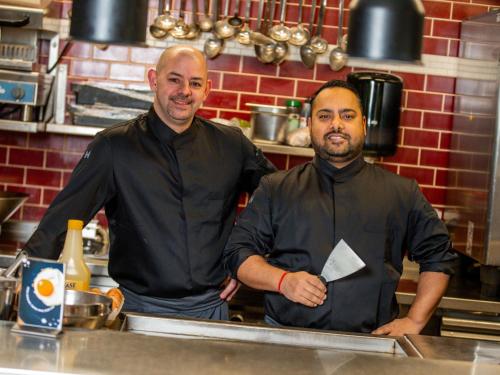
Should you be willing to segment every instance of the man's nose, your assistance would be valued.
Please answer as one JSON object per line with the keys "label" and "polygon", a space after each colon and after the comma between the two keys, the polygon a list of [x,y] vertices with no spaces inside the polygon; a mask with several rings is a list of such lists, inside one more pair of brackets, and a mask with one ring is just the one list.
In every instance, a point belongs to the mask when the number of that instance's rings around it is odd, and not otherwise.
{"label": "man's nose", "polygon": [[181,90],[184,95],[190,95],[191,93],[191,89],[189,81],[185,81],[187,82],[183,82],[181,86]]}
{"label": "man's nose", "polygon": [[340,115],[338,114],[333,116],[331,125],[335,130],[342,129],[343,127],[343,123]]}

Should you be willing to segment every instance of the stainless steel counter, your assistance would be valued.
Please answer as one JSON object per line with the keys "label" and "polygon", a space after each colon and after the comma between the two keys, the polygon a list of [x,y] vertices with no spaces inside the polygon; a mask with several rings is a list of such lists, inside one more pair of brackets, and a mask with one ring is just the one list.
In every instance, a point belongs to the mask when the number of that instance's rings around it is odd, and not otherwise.
{"label": "stainless steel counter", "polygon": [[147,336],[140,334],[102,330],[98,331],[68,330],[57,340],[35,337],[22,336],[10,333],[11,322],[0,322],[0,373],[35,373],[126,374],[236,374],[326,374],[346,373],[351,374],[428,374],[433,373],[442,375],[479,374],[499,374],[500,368],[494,361],[481,362],[477,357],[474,362],[412,358],[401,355],[324,348],[304,347],[238,341],[193,338]]}

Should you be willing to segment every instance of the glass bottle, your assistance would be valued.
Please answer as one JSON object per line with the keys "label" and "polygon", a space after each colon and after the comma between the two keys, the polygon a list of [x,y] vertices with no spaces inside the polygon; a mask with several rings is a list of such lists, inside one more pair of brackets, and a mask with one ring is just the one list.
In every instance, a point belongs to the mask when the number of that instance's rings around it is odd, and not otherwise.
{"label": "glass bottle", "polygon": [[83,242],[82,237],[83,221],[70,219],[68,222],[68,228],[63,250],[59,260],[66,265],[65,288],[66,289],[85,291],[89,289],[90,279],[91,276],[90,271],[84,260],[83,253]]}
{"label": "glass bottle", "polygon": [[288,134],[299,128],[300,114],[301,102],[297,100],[287,100],[286,103],[287,110],[288,116],[287,125],[287,132]]}

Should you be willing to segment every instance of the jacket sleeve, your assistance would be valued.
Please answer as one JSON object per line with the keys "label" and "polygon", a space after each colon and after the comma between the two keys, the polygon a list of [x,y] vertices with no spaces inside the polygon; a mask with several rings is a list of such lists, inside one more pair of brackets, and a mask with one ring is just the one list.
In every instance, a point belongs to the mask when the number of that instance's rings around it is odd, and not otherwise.
{"label": "jacket sleeve", "polygon": [[58,194],[49,207],[36,230],[26,244],[25,249],[29,255],[43,258],[56,259],[61,252],[67,228],[67,219],[82,219],[86,225],[114,194],[114,190],[111,147],[105,137],[97,135],[95,139],[90,143],[79,162],[73,171],[70,180],[65,188]]}
{"label": "jacket sleeve", "polygon": [[239,266],[250,256],[255,255],[264,255],[268,254],[272,251],[274,240],[274,235],[272,225],[271,196],[269,183],[267,175],[262,178],[258,187],[255,191],[244,211],[240,215],[237,220],[224,250],[224,263],[225,267],[231,274],[234,279],[236,277]]}
{"label": "jacket sleeve", "polygon": [[241,190],[251,193],[256,189],[262,176],[277,171],[276,167],[263,155],[262,151],[258,148],[241,132],[240,133],[241,142],[244,160],[243,163],[242,175],[240,179],[240,184]]}
{"label": "jacket sleeve", "polygon": [[449,274],[453,274],[453,269],[457,256],[453,250],[451,241],[446,227],[418,187],[417,183],[414,181],[412,186],[413,206],[408,221],[408,226],[407,245],[409,250],[408,257],[411,261],[416,261],[420,267],[420,272],[432,271],[433,272],[441,272]]}

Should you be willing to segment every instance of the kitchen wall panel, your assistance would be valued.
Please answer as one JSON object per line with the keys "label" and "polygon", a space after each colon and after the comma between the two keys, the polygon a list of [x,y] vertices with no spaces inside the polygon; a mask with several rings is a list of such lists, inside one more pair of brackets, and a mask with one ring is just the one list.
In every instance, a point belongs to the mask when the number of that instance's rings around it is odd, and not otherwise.
{"label": "kitchen wall panel", "polygon": [[[474,129],[468,129],[467,134],[478,134],[479,138],[461,140],[467,150],[462,153],[450,152],[456,79],[452,77],[429,74],[416,74],[409,66],[408,71],[388,73],[399,74],[404,80],[404,89],[398,150],[394,156],[375,159],[376,163],[393,172],[417,179],[424,193],[436,208],[445,208],[445,198],[454,181],[475,180],[469,175],[461,175],[452,169],[455,162],[484,167],[485,159],[471,153],[484,146],[480,137],[480,124]],[[261,64],[255,57],[224,54],[209,63],[209,74],[213,84],[213,91],[199,114],[208,117],[220,117],[229,119],[236,116],[249,120],[249,112],[244,103],[283,104],[287,98],[304,99],[325,81],[331,79],[345,79],[348,73],[365,69],[347,67],[339,72],[332,72],[326,64],[318,64],[311,70],[304,68],[300,62],[288,61],[280,66]],[[47,206],[70,177],[71,171],[90,141],[90,137],[48,134],[30,134],[0,131],[0,189],[29,192],[32,197],[16,215],[16,219],[39,220]],[[132,88],[147,88],[146,71],[153,66],[162,51],[160,47],[140,48],[113,46],[104,51],[89,43],[75,42],[62,60],[69,68],[69,82],[97,82]],[[457,1],[423,1],[426,11],[424,34],[424,54],[458,57],[458,40],[461,20],[472,15],[483,13],[499,2],[494,0],[469,0]],[[338,0],[328,0],[324,35],[334,45],[337,35]],[[269,154],[270,159],[281,169],[287,169],[309,160],[305,157]],[[53,0],[48,13],[49,17],[67,19],[71,4],[71,0]],[[287,12],[287,25],[293,25],[297,18],[298,0],[290,0]],[[255,25],[257,1],[253,0],[251,25]],[[150,19],[155,17],[157,1],[151,0]],[[42,62],[46,60],[47,45],[41,44]],[[307,0],[304,19],[308,20],[311,1]],[[240,209],[247,204],[248,197],[244,194],[240,200]],[[476,184],[484,184],[481,175]],[[70,92],[68,100],[75,99]],[[348,32],[344,24],[343,34]],[[468,125],[464,118],[464,128]]]}

